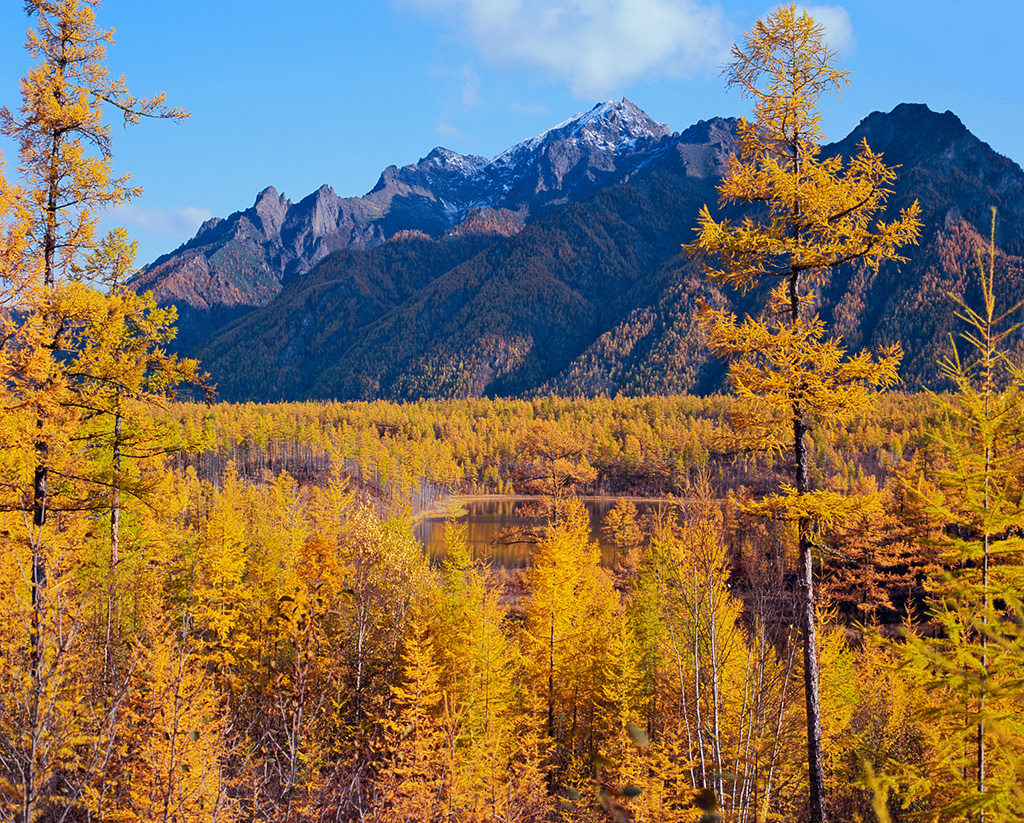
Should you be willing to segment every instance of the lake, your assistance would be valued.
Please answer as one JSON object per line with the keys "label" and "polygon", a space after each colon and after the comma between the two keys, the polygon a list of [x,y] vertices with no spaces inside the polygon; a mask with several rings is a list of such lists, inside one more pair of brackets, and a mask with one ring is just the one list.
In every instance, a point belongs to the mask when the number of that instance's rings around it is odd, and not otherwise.
{"label": "lake", "polygon": [[[517,511],[521,503],[531,502],[523,499],[503,498],[499,499],[477,499],[459,502],[459,515],[454,519],[466,527],[467,541],[475,557],[506,568],[521,568],[529,565],[533,545],[528,543],[494,544],[492,538],[509,526],[526,526],[536,522],[522,516]],[[444,535],[445,514],[424,516],[415,525],[415,535],[426,548],[433,560],[440,560],[445,556]],[[604,499],[582,500],[591,518],[591,536],[601,547],[606,560],[611,559],[611,547],[605,544],[600,535],[603,518],[615,506],[616,499]],[[641,515],[660,504],[656,501],[639,501],[635,503]]]}

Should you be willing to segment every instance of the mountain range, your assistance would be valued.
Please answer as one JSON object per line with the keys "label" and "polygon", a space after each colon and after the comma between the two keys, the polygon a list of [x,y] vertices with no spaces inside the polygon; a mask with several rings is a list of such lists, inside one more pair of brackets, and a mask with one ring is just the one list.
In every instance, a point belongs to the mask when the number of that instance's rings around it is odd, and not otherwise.
{"label": "mountain range", "polygon": [[[226,400],[419,398],[488,395],[707,392],[722,388],[723,365],[708,355],[693,314],[696,301],[710,289],[679,247],[692,238],[698,208],[717,203],[716,188],[735,150],[736,120],[713,117],[676,134],[626,100],[602,103],[490,159],[436,148],[414,165],[387,168],[364,197],[339,198],[327,185],[294,204],[269,186],[249,209],[205,222],[192,240],[142,270],[132,284],[179,308],[178,351],[200,359]],[[819,296],[819,310],[852,350],[900,341],[906,352],[901,375],[909,388],[940,385],[938,363],[958,325],[949,293],[976,299],[975,251],[987,236],[992,205],[997,208],[1001,287],[1007,306],[1024,296],[1024,172],[970,133],[953,113],[937,113],[920,104],[902,104],[891,112],[870,114],[842,141],[823,147],[823,154],[849,157],[863,139],[899,171],[887,212],[919,201],[924,225],[920,245],[905,252],[908,262],[871,269],[855,265],[840,268]],[[715,295],[742,313],[755,307],[758,297]]]}

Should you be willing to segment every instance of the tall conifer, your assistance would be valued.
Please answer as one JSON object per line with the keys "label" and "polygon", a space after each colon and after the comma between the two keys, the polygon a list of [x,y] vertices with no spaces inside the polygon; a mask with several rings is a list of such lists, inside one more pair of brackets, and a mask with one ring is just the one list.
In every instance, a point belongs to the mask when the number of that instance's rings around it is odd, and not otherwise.
{"label": "tall conifer", "polygon": [[814,294],[836,266],[858,259],[872,266],[899,259],[898,248],[917,239],[917,203],[890,224],[877,219],[896,174],[864,143],[850,162],[820,156],[821,127],[818,100],[846,85],[848,77],[825,42],[823,27],[794,5],[781,6],[754,25],[742,45],[735,45],[726,72],[729,84],[754,101],[754,122],[740,122],[738,155],[718,190],[721,204],[761,204],[768,213],[736,222],[715,219],[705,205],[700,214],[696,241],[686,249],[701,262],[708,280],[746,292],[773,283],[763,319],[739,319],[725,310],[705,307],[701,321],[713,352],[730,360],[730,382],[743,405],[732,417],[736,448],[788,453],[792,460],[793,484],[753,505],[750,510],[795,522],[799,546],[800,626],[803,632],[811,822],[825,821],[825,805],[812,547],[815,524],[828,525],[861,507],[855,502],[811,487],[808,435],[823,421],[847,418],[865,407],[871,388],[892,386],[901,354],[898,344],[883,350],[875,360],[866,352],[849,357],[813,310]]}

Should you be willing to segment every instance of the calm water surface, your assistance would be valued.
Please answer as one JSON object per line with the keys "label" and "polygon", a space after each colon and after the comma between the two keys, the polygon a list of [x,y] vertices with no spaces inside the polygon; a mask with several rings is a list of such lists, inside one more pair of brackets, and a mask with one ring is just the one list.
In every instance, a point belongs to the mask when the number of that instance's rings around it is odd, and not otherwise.
{"label": "calm water surface", "polygon": [[[511,499],[469,501],[462,504],[462,512],[455,520],[466,527],[467,541],[475,557],[508,568],[520,568],[529,565],[533,545],[525,543],[493,544],[493,537],[509,526],[528,526],[535,522],[518,514],[518,507],[526,501]],[[423,518],[415,525],[415,534],[436,561],[442,559],[445,553],[444,538],[445,515],[437,515]],[[583,501],[591,519],[591,536],[601,547],[606,560],[611,558],[611,548],[601,540],[601,524],[604,517],[615,505],[615,499]],[[656,502],[643,501],[635,503],[640,515],[657,506]]]}

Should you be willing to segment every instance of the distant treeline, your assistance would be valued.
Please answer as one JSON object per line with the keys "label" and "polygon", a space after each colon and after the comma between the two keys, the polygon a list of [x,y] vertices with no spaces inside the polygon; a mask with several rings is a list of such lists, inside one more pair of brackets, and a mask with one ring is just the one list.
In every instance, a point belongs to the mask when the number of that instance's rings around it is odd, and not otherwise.
{"label": "distant treeline", "polygon": [[[285,471],[303,483],[317,483],[330,468],[332,454],[342,458],[351,477],[375,496],[397,503],[428,487],[436,494],[515,493],[530,479],[539,455],[524,447],[530,441],[572,442],[577,458],[595,471],[575,489],[580,494],[634,494],[655,495],[676,493],[704,472],[718,490],[773,486],[785,467],[769,456],[725,454],[717,450],[715,432],[724,425],[735,400],[722,396],[630,397],[575,399],[548,396],[527,400],[496,399],[424,400],[412,403],[379,402],[175,405],[169,411],[181,436],[182,451],[174,456],[175,466],[193,465],[203,478],[217,478],[230,461],[245,478],[256,479]],[[848,489],[869,475],[881,486],[890,470],[913,457],[934,410],[928,394],[890,393],[879,398],[873,412],[836,432],[820,431],[813,440],[815,479]]]}

